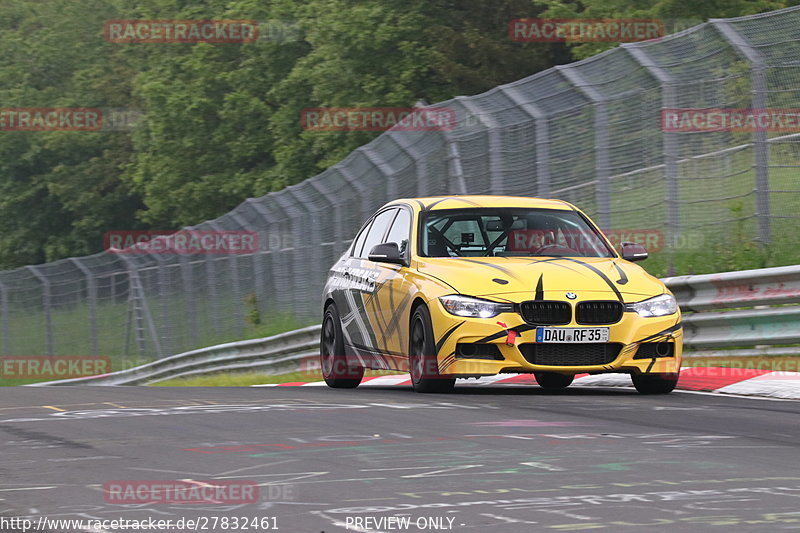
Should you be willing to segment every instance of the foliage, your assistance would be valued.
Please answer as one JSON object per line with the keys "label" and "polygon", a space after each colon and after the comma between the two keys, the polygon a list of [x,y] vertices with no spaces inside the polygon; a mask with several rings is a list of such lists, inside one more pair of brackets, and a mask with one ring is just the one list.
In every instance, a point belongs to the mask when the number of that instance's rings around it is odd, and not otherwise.
{"label": "foliage", "polygon": [[[319,0],[297,3],[286,0],[204,0],[190,3],[161,0],[5,0],[0,6],[0,97],[4,107],[113,107],[140,110],[144,113],[132,132],[0,132],[0,270],[101,251],[103,232],[112,229],[170,229],[220,216],[249,196],[259,196],[315,175],[373,137],[375,133],[337,133],[303,132],[298,119],[303,108],[329,106],[410,106],[420,99],[431,101],[484,91],[569,59],[563,45],[530,45],[511,42],[506,35],[506,22],[512,18],[537,15],[543,9],[526,0],[503,0],[490,5],[476,0],[459,2],[414,0],[410,2]],[[110,43],[103,38],[103,25],[110,19],[248,19],[293,29],[254,43]]]}
{"label": "foliage", "polygon": [[[103,232],[114,229],[171,229],[220,216],[248,197],[263,195],[316,175],[377,135],[369,132],[339,133],[303,131],[299,118],[303,109],[312,107],[411,106],[420,100],[436,102],[464,94],[475,94],[613,46],[607,43],[519,43],[508,39],[507,24],[515,18],[578,17],[658,18],[696,23],[711,17],[741,16],[786,6],[798,0],[500,0],[409,0],[401,3],[384,0],[195,0],[4,0],[0,5],[0,99],[3,107],[109,107],[139,110],[143,113],[133,130],[116,132],[34,132],[0,131],[0,270],[101,251]],[[114,19],[248,19],[286,27],[255,43],[111,43],[103,37],[104,22]],[[744,75],[729,87],[734,99],[747,94],[750,80]]]}

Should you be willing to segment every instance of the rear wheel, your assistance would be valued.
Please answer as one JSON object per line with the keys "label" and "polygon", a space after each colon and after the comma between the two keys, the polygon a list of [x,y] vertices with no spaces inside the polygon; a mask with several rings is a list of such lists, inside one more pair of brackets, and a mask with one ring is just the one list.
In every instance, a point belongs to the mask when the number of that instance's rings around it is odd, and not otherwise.
{"label": "rear wheel", "polygon": [[415,392],[426,393],[445,393],[453,390],[455,383],[455,378],[446,377],[439,373],[432,323],[428,309],[424,305],[420,305],[414,311],[411,322],[409,348],[409,363],[412,385]]}
{"label": "rear wheel", "polygon": [[574,381],[574,375],[568,375],[551,372],[537,372],[533,374],[539,386],[545,389],[554,390],[563,389],[569,386]]}
{"label": "rear wheel", "polygon": [[676,373],[653,373],[651,374],[632,374],[631,376],[634,386],[639,393],[644,394],[666,394],[671,392],[676,387],[679,375]]}
{"label": "rear wheel", "polygon": [[331,304],[326,307],[321,331],[320,350],[320,360],[323,377],[328,386],[334,388],[356,388],[360,383],[364,374],[364,368],[360,366],[349,366],[344,349],[344,342],[340,318],[336,306]]}

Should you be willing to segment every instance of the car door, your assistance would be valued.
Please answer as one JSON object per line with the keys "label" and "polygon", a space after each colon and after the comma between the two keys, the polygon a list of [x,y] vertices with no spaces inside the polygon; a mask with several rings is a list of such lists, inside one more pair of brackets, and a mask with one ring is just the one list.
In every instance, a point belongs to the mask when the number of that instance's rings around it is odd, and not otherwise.
{"label": "car door", "polygon": [[365,302],[371,299],[371,295],[375,292],[376,282],[381,272],[377,264],[366,259],[370,250],[376,245],[382,242],[397,212],[397,207],[391,207],[377,213],[356,238],[350,252],[350,256],[345,262],[342,274],[345,280],[344,289],[341,294],[340,312],[345,342],[360,359],[363,365],[369,368],[375,366],[372,355],[378,348],[377,332],[368,314]]}
{"label": "car door", "polygon": [[[408,319],[412,295],[410,283],[406,275],[407,267],[403,265],[369,261],[370,267],[378,271],[374,291],[363,296],[368,317],[375,333],[376,349],[381,355],[375,358],[383,369],[406,370],[408,343]],[[411,208],[400,205],[388,231],[382,242],[395,242],[407,261],[410,257],[409,245],[413,218]]]}

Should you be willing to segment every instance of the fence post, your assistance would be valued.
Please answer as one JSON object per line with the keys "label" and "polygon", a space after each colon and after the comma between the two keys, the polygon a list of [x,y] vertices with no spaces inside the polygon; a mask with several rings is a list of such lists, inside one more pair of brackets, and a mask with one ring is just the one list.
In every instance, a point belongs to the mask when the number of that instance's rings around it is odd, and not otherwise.
{"label": "fence post", "polygon": [[[243,332],[244,326],[242,308],[243,302],[241,298],[238,261],[238,257],[234,254],[228,253],[227,262],[230,267],[230,273],[232,286],[231,291],[233,294],[233,300],[234,304],[232,313],[235,325]],[[212,230],[218,233],[225,231],[215,220],[211,220],[204,223],[212,228]],[[216,257],[216,254],[206,254],[212,257]],[[214,296],[220,296],[217,292]]]}
{"label": "fence post", "polygon": [[25,269],[29,270],[33,275],[42,284],[42,301],[45,317],[45,348],[47,355],[53,355],[54,353],[52,325],[51,308],[51,299],[50,284],[46,277],[39,272],[37,266],[26,266]]}
{"label": "fence post", "polygon": [[[447,183],[447,194],[453,194],[451,185],[454,180],[458,188],[455,194],[468,194],[462,166],[460,152],[457,140],[453,139],[453,134],[442,128],[441,132],[444,139],[446,150],[447,174],[448,178]],[[423,100],[418,100],[415,105],[416,108],[428,106],[427,102]]]}
{"label": "fence post", "polygon": [[[749,61],[751,65],[752,105],[753,110],[764,110],[767,106],[767,92],[766,61],[762,53],[755,47],[725,19],[711,19],[710,22],[735,50]],[[753,135],[755,164],[756,214],[758,222],[758,240],[761,245],[767,245],[771,239],[770,216],[769,152],[767,132],[756,129]]]}
{"label": "fence post", "polygon": [[265,207],[280,213],[277,219],[277,224],[286,228],[286,233],[281,233],[278,249],[270,252],[275,280],[275,300],[280,311],[285,312],[292,309],[290,306],[295,299],[294,288],[291,284],[298,277],[293,275],[296,266],[291,260],[291,255],[292,248],[286,246],[285,237],[288,233],[294,239],[291,217],[279,200],[279,193],[268,193],[267,198],[272,202]]}
{"label": "fence post", "polygon": [[86,266],[82,264],[79,258],[70,258],[69,260],[82,272],[85,277],[87,285],[87,292],[89,311],[89,322],[91,351],[92,355],[99,355],[97,336],[97,327],[96,306],[97,300],[96,281],[91,271]]}
{"label": "fence post", "polygon": [[[254,258],[254,278],[256,286],[256,296],[258,300],[259,292],[263,295],[263,302],[265,306],[269,303],[268,294],[275,299],[277,289],[274,273],[270,276],[270,263],[272,259],[272,255],[268,257],[267,254],[272,254],[269,232],[273,224],[273,220],[268,209],[262,204],[255,199],[251,198],[245,201],[261,218],[264,223],[263,227],[265,231],[259,232],[259,248],[258,252]],[[269,277],[269,284],[273,289],[268,290],[268,284],[267,277]]]}
{"label": "fence post", "polygon": [[405,152],[414,163],[415,168],[416,186],[416,197],[422,197],[430,195],[429,188],[422,185],[427,182],[428,172],[426,161],[424,156],[408,139],[408,135],[403,132],[394,132],[390,131],[386,133],[388,137],[398,146],[401,151]]}
{"label": "fence post", "polygon": [[[164,353],[169,354],[174,353],[173,348],[173,344],[176,339],[176,335],[173,329],[168,305],[169,299],[167,292],[168,278],[166,268],[166,258],[161,254],[157,252],[148,254],[155,260],[158,283],[158,294],[161,319],[156,331],[163,344]],[[163,237],[156,237],[160,239]]]}
{"label": "fence post", "polygon": [[[680,221],[678,175],[678,145],[677,132],[662,132],[664,174],[666,186],[667,226],[670,240],[674,243],[681,231]],[[666,109],[673,109],[677,107],[676,85],[673,78],[667,70],[657,65],[646,53],[641,47],[635,44],[622,44],[623,49],[661,85],[662,111]],[[674,275],[674,247],[670,246],[668,250],[670,275]],[[659,128],[661,129],[661,117],[659,117]]]}
{"label": "fence post", "polygon": [[499,127],[497,121],[493,115],[487,113],[483,113],[483,110],[469,98],[461,96],[457,96],[455,100],[468,110],[471,115],[475,117],[484,125],[486,134],[488,138],[489,152],[488,150],[489,170],[489,194],[503,194],[505,190],[504,176],[502,172],[502,162],[501,157],[503,153]]}
{"label": "fence post", "polygon": [[367,159],[387,180],[387,198],[382,199],[384,203],[398,198],[397,190],[398,190],[396,181],[397,179],[396,174],[385,160],[382,155],[375,151],[370,144],[368,144],[358,149]]}
{"label": "fence post", "polygon": [[0,282],[0,314],[2,314],[2,336],[3,334],[2,351],[3,355],[10,355],[11,350],[10,345],[9,309],[8,302],[8,288],[4,283]]}
{"label": "fence post", "polygon": [[593,102],[595,110],[594,120],[595,140],[595,168],[597,183],[596,194],[597,210],[601,228],[608,229],[612,227],[611,216],[610,187],[609,138],[609,126],[607,106],[607,98],[598,91],[572,66],[561,65],[554,68],[559,72],[583,94]]}
{"label": "fence post", "polygon": [[180,260],[181,279],[184,297],[187,304],[187,312],[190,328],[190,341],[192,348],[196,348],[199,342],[197,315],[197,309],[195,297],[195,289],[193,286],[193,280],[192,263],[188,255],[181,253]]}
{"label": "fence post", "polygon": [[331,167],[340,173],[344,180],[349,183],[352,187],[358,191],[361,208],[358,219],[362,221],[372,214],[370,207],[376,207],[374,206],[366,206],[367,191],[365,185],[357,179],[357,178],[346,165],[340,163]]}
{"label": "fence post", "polygon": [[499,88],[500,92],[504,94],[515,104],[527,114],[534,119],[535,129],[535,142],[537,189],[536,195],[546,199],[551,193],[551,188],[549,130],[548,118],[545,112],[532,102],[526,102],[524,97],[515,86],[504,86]]}
{"label": "fence post", "polygon": [[[313,231],[313,225],[311,221],[313,213],[302,199],[298,197],[293,187],[287,187],[286,192],[287,198],[291,198],[294,203],[293,207],[302,209],[301,213],[295,213],[291,219],[293,240],[291,253],[293,253],[295,265],[307,261],[310,269],[319,273],[321,268],[328,269],[323,264],[321,252],[321,238],[319,232]],[[306,318],[310,316],[316,316],[321,305],[320,296],[322,289],[319,281],[315,282],[314,276],[310,275],[307,279],[298,280],[296,287],[296,294],[301,295],[305,293],[307,297],[296,298],[295,303],[299,300],[300,305],[295,310],[295,316]],[[309,250],[307,255],[303,249]],[[320,274],[320,279],[325,275]],[[289,211],[287,203],[286,211]]]}
{"label": "fence post", "polygon": [[[249,230],[247,221],[235,210],[232,210],[229,214],[239,226],[241,231],[254,231],[250,229]],[[255,258],[258,254],[260,250],[260,234],[259,237],[259,248],[252,254],[250,260],[253,270],[253,295],[256,300],[256,308],[258,307],[257,296],[257,288],[254,286],[256,277],[255,273],[256,267]],[[236,263],[238,265],[240,260],[244,260],[244,255],[251,255],[242,253],[240,254],[235,254],[237,260]],[[245,318],[241,325],[243,332],[246,327],[247,318]],[[247,295],[251,294],[246,288],[243,292]],[[241,279],[239,279],[237,274],[238,283],[241,284]],[[244,299],[242,299],[242,303],[244,303]]]}
{"label": "fence post", "polygon": [[460,152],[457,141],[452,138],[452,134],[446,131],[442,131],[447,148],[447,165],[448,173],[447,194],[453,194],[451,184],[454,182],[456,186],[455,194],[468,194],[467,188],[461,163],[461,159]]}
{"label": "fence post", "polygon": [[331,193],[323,187],[321,180],[315,179],[311,179],[307,181],[313,189],[327,202],[330,207],[330,213],[334,219],[334,230],[333,241],[330,243],[333,248],[333,255],[337,258],[344,252],[347,247],[346,242],[346,232],[343,213],[343,206],[337,205],[329,199],[331,197]]}

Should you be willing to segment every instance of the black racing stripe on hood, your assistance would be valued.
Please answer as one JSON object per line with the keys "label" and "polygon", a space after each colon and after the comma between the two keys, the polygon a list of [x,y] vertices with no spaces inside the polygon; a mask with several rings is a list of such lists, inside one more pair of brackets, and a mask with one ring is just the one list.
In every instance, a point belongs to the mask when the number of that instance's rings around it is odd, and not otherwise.
{"label": "black racing stripe on hood", "polygon": [[511,270],[494,264],[481,261],[471,258],[463,258],[458,258],[469,262],[477,263],[486,266],[496,269],[502,272],[507,275],[516,279],[519,279]]}
{"label": "black racing stripe on hood", "polygon": [[535,265],[539,263],[553,263],[553,265],[562,268],[569,270],[573,272],[578,272],[578,271],[568,266],[556,263],[554,262],[563,259],[559,257],[557,258],[553,258],[541,260],[533,261],[528,264],[531,265]]}
{"label": "black racing stripe on hood", "polygon": [[590,270],[600,277],[612,290],[615,294],[620,302],[624,302],[622,295],[615,285],[605,274],[591,264],[583,262],[573,258],[562,257],[557,259],[573,262],[581,265]]}
{"label": "black racing stripe on hood", "polygon": [[621,278],[616,281],[617,284],[624,285],[628,283],[628,278],[623,269],[618,265],[617,266],[616,262],[613,263],[616,269],[620,276],[620,277]]}
{"label": "black racing stripe on hood", "polygon": [[436,343],[435,348],[436,346],[436,354],[438,354],[440,350],[451,334],[458,328],[467,321],[463,321],[448,329]]}
{"label": "black racing stripe on hood", "polygon": [[543,278],[543,274],[540,274],[540,276],[536,286],[534,299],[537,300],[544,300]]}
{"label": "black racing stripe on hood", "polygon": [[636,341],[634,342],[640,343],[649,341],[669,334],[681,328],[683,323],[679,322],[674,325],[660,332]]}

